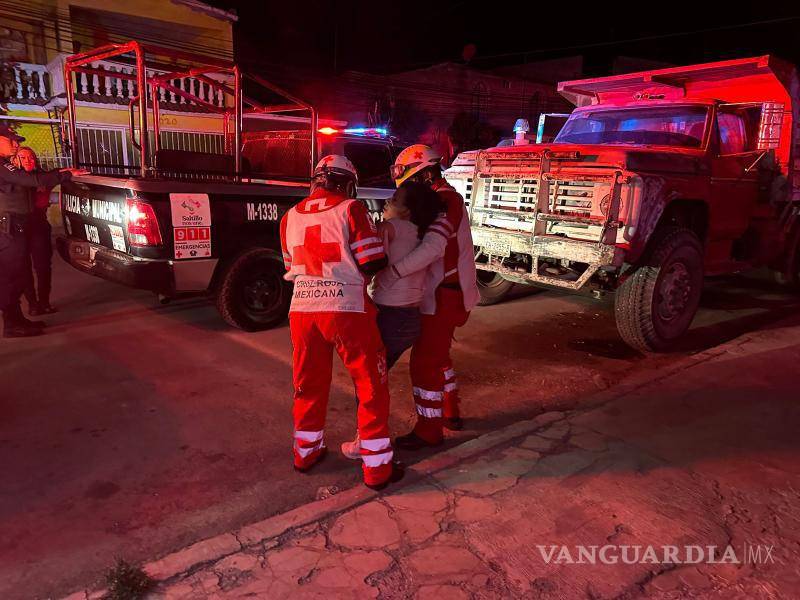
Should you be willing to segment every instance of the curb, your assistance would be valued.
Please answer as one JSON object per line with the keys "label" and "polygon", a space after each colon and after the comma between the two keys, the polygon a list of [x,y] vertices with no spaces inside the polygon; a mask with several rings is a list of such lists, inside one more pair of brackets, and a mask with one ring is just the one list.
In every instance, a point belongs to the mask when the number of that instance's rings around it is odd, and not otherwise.
{"label": "curb", "polygon": [[[143,566],[145,572],[159,582],[165,582],[263,542],[283,536],[295,529],[346,511],[383,495],[363,486],[358,486],[324,499],[311,502],[291,510],[243,527],[232,533],[228,532],[196,543]],[[556,411],[545,412],[532,419],[518,422],[472,439],[427,458],[409,467],[405,479],[398,485],[392,487],[390,493],[414,483],[425,477],[451,467],[486,451],[542,429],[575,413],[594,409],[608,401],[626,396],[648,385],[655,384],[680,372],[717,358],[746,343],[754,341],[769,331],[747,333],[716,347],[699,352],[680,360],[659,372],[657,376],[638,373],[622,383],[589,396],[579,410],[567,413]],[[81,591],[68,595],[64,600],[82,600],[99,597],[104,591]]]}
{"label": "curb", "polygon": [[[358,486],[324,499],[311,502],[291,510],[243,527],[233,533],[226,533],[194,544],[143,566],[144,571],[159,582],[167,581],[179,575],[192,571],[253,546],[285,535],[293,530],[343,512],[381,496],[382,492],[377,492],[363,486]],[[566,413],[553,411],[543,413],[532,419],[516,423],[499,430],[483,435],[427,458],[407,468],[406,476],[400,484],[392,487],[390,493],[411,485],[428,475],[438,472],[519,437],[528,435],[566,417]]]}

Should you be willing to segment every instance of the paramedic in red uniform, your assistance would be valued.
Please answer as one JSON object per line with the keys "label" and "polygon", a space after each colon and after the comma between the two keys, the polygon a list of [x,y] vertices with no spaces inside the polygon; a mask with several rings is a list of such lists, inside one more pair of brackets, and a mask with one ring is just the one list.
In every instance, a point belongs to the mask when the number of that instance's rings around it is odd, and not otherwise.
{"label": "paramedic in red uniform", "polygon": [[412,450],[440,444],[443,438],[443,425],[455,430],[461,427],[455,373],[450,357],[450,349],[455,329],[465,324],[471,310],[477,303],[479,297],[469,219],[463,199],[442,177],[441,157],[428,146],[417,144],[409,147],[401,152],[392,168],[392,176],[399,188],[405,181],[416,181],[430,186],[446,203],[446,210],[428,229],[420,245],[403,259],[382,273],[380,277],[400,277],[427,268],[426,292],[421,308],[423,314],[421,333],[412,349],[410,366],[417,421],[412,432],[395,440],[396,447]]}
{"label": "paramedic in red uniform", "polygon": [[367,284],[373,275],[387,264],[385,249],[365,206],[356,199],[357,174],[351,162],[343,156],[331,155],[321,159],[314,172],[310,195],[286,213],[281,222],[281,240],[287,280],[295,282],[289,317],[293,348],[294,422],[294,467],[304,473],[323,459],[327,451],[324,439],[324,427],[331,380],[333,351],[337,352],[354,381],[358,402],[357,421],[364,480],[367,486],[377,490],[402,477],[402,468],[394,462],[388,427],[389,399],[385,352],[376,323],[376,308],[367,295]]}

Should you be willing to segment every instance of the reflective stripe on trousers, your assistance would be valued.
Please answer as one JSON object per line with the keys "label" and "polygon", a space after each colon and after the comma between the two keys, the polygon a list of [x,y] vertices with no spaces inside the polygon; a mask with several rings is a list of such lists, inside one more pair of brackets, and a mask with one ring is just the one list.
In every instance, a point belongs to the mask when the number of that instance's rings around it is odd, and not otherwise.
{"label": "reflective stripe on trousers", "polygon": [[412,384],[416,389],[424,391],[427,396],[436,395],[436,400],[427,400],[415,392],[414,397],[419,417],[414,429],[415,434],[431,444],[441,442],[443,435],[443,415],[453,416],[448,408],[448,395],[453,394],[454,390],[445,391],[445,386],[452,382],[447,380],[445,373],[452,370],[452,362],[450,358],[450,348],[455,329],[461,326],[467,321],[469,314],[464,308],[462,291],[441,287],[436,290],[436,313],[432,315],[423,315],[421,333],[412,350],[410,365]]}
{"label": "reflective stripe on trousers", "polygon": [[390,463],[393,457],[393,452],[389,437],[369,440],[360,440],[361,448],[361,457],[366,468],[373,468]]}
{"label": "reflective stripe on trousers", "polygon": [[308,456],[324,447],[323,431],[308,432],[306,431],[295,431],[294,436],[294,451],[303,459],[307,458]]}
{"label": "reflective stripe on trousers", "polygon": [[442,417],[442,403],[444,395],[443,391],[433,391],[414,386],[413,393],[415,400],[416,411],[421,417],[428,418],[438,418]]}

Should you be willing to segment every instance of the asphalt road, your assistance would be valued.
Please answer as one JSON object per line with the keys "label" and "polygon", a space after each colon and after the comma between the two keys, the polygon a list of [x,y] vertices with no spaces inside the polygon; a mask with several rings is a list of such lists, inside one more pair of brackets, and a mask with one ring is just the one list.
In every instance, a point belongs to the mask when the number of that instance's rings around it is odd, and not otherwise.
{"label": "asphalt road", "polygon": [[[129,290],[73,271],[56,258],[54,302],[62,311],[49,318],[48,334],[36,339],[0,340],[0,598],[55,597],[98,580],[117,556],[135,562],[152,559],[196,541],[313,500],[320,488],[358,484],[359,466],[335,454],[311,475],[297,475],[291,468],[291,404],[290,345],[286,326],[253,335],[228,328],[204,300],[196,299],[160,306],[149,293]],[[501,305],[478,308],[457,335],[455,362],[461,382],[467,430],[449,438],[449,445],[549,409],[575,407],[591,394],[643,369],[655,372],[688,353],[701,350],[796,312],[800,302],[764,280],[738,277],[708,283],[702,309],[681,352],[647,358],[625,347],[615,331],[611,303],[553,292],[525,293]],[[352,385],[337,360],[326,437],[332,449],[355,433]],[[393,432],[405,433],[411,423],[412,409],[405,357],[391,373]],[[400,457],[412,463],[420,454]]]}

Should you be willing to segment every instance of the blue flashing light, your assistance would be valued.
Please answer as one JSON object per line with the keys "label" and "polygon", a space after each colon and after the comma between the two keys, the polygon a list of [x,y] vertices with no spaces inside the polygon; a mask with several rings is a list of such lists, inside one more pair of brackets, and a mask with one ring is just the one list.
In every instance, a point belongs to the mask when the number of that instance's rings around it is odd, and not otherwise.
{"label": "blue flashing light", "polygon": [[512,130],[516,133],[528,133],[530,129],[529,123],[528,123],[527,119],[517,119]]}
{"label": "blue flashing light", "polygon": [[371,135],[388,136],[388,129],[381,127],[357,127],[351,128],[344,129],[344,133],[348,134],[363,135]]}

